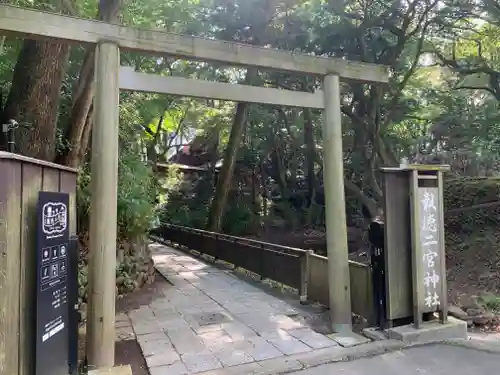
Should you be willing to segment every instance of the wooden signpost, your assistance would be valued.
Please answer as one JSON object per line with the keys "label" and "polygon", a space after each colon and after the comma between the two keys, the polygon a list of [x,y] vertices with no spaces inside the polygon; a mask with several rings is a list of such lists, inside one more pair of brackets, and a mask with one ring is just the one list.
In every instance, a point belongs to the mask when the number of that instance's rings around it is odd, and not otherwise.
{"label": "wooden signpost", "polygon": [[412,255],[413,295],[413,321],[415,328],[420,328],[422,321],[423,314],[435,312],[439,312],[441,321],[446,324],[447,316],[447,293],[444,234],[444,220],[442,171],[421,166],[411,171],[411,199]]}
{"label": "wooden signpost", "polygon": [[420,327],[424,318],[435,312],[439,312],[441,321],[445,323],[447,319],[447,298],[444,227],[443,190],[442,172],[449,170],[449,166],[423,165],[406,165],[398,167],[382,169],[383,174],[385,234],[384,263],[385,294],[384,315],[381,320],[384,326],[391,327],[413,323],[416,329]]}

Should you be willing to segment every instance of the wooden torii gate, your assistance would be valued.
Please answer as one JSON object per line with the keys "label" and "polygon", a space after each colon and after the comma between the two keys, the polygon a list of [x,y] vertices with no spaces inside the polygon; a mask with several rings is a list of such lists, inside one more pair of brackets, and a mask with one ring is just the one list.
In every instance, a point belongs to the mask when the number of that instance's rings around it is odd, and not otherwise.
{"label": "wooden torii gate", "polygon": [[[62,42],[96,45],[96,53],[94,114],[95,118],[92,136],[92,191],[90,221],[90,239],[91,257],[89,267],[89,304],[87,336],[87,358],[92,367],[108,367],[114,364],[116,234],[119,110],[119,89],[144,91],[243,102],[324,109],[323,139],[324,143],[324,182],[325,190],[330,309],[334,331],[351,330],[351,312],[345,203],[339,79],[378,83],[387,83],[389,70],[384,66],[287,52],[222,41],[180,35],[154,30],[146,30],[8,6],[0,4],[0,34],[36,39],[48,39]],[[230,65],[300,73],[323,77],[323,91],[312,93],[158,76],[137,73],[127,68],[120,68],[120,51],[137,51],[152,54],[212,62],[218,62]]]}

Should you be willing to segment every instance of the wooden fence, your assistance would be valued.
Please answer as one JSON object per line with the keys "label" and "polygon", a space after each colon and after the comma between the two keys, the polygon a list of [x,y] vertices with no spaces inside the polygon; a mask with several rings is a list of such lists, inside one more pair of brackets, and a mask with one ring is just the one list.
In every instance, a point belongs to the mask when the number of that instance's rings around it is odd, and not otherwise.
{"label": "wooden fence", "polygon": [[[375,321],[373,302],[373,295],[371,269],[368,265],[352,261],[349,261],[351,301],[351,306],[352,312],[366,318],[370,324]],[[326,257],[314,254],[309,255],[309,256],[309,265],[310,269],[308,281],[307,294],[308,299],[312,301],[317,301],[328,307],[329,292],[328,287],[328,260]]]}
{"label": "wooden fence", "polygon": [[[328,281],[327,258],[315,254],[311,251],[272,244],[244,238],[237,237],[169,224],[162,224],[151,232],[152,236],[175,245],[179,245],[198,252],[232,264],[236,267],[240,267],[267,279],[298,289],[301,300],[316,301],[328,306]],[[371,276],[371,268],[363,264],[350,261],[351,303],[353,313],[360,315],[372,322],[374,317],[373,308],[373,298]]]}
{"label": "wooden fence", "polygon": [[76,198],[77,170],[11,153],[0,152],[0,241],[0,374],[15,374],[24,375],[31,374],[34,367],[35,353],[34,339],[36,335],[36,295],[37,275],[35,250],[37,231],[37,208],[39,191],[70,193],[69,226],[70,237],[76,235]]}

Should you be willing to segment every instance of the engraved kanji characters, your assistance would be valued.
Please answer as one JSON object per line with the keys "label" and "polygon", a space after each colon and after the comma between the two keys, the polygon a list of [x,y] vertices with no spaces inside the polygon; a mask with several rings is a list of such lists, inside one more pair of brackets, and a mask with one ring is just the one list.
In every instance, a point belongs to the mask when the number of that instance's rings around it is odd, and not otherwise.
{"label": "engraved kanji characters", "polygon": [[425,298],[425,305],[428,307],[433,307],[438,306],[440,305],[439,296],[435,291],[432,295],[432,293],[428,291],[427,294],[427,296]]}
{"label": "engraved kanji characters", "polygon": [[420,198],[421,226],[421,248],[423,253],[422,258],[424,265],[424,275],[423,282],[425,289],[424,296],[424,303],[427,308],[432,308],[440,305],[440,297],[438,293],[438,287],[441,281],[440,276],[435,270],[436,262],[439,256],[437,251],[439,243],[438,232],[438,218],[437,201],[435,193],[425,188]]}

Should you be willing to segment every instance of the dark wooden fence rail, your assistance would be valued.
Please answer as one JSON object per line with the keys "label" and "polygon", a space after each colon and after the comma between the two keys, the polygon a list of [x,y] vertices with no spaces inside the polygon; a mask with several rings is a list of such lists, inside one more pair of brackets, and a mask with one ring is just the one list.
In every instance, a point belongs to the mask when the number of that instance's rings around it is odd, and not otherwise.
{"label": "dark wooden fence rail", "polygon": [[309,251],[242,238],[190,228],[168,224],[162,224],[152,231],[152,235],[175,244],[180,245],[234,265],[245,269],[260,276],[264,279],[270,279],[299,290],[301,297],[306,295],[307,265],[306,257]]}
{"label": "dark wooden fence rail", "polygon": [[[264,279],[270,279],[299,290],[301,301],[308,299],[320,302],[328,306],[328,275],[327,258],[314,254],[313,251],[288,247],[191,228],[162,223],[158,228],[152,229],[151,237],[188,248],[245,269],[259,275]],[[371,277],[371,268],[367,265],[349,261],[351,288],[351,300],[353,313],[363,316],[370,322],[374,320]]]}

